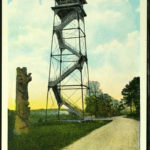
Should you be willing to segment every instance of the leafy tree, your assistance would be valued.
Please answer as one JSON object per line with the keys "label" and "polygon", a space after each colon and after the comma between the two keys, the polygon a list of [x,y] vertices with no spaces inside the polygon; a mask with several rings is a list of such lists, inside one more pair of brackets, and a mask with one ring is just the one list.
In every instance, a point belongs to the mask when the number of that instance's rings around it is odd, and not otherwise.
{"label": "leafy tree", "polygon": [[114,99],[109,95],[107,94],[101,94],[100,96],[96,96],[92,95],[86,98],[86,112],[87,112],[96,116],[96,117],[100,116],[104,117],[108,117],[113,116],[118,114],[118,107],[117,103],[114,107],[113,102]]}
{"label": "leafy tree", "polygon": [[120,101],[118,106],[118,110],[120,113],[120,111],[125,109],[124,99],[120,99],[122,100]]}
{"label": "leafy tree", "polygon": [[135,77],[132,79],[133,80],[129,82],[122,91],[123,99],[126,105],[130,107],[131,112],[132,114],[134,110],[133,109],[135,106],[135,110],[136,114],[139,114],[140,110],[140,79],[139,77]]}
{"label": "leafy tree", "polygon": [[130,83],[132,88],[131,88],[132,90],[131,95],[132,93],[133,102],[136,109],[136,113],[139,114],[140,110],[140,78],[139,77],[135,77],[132,81],[131,83]]}
{"label": "leafy tree", "polygon": [[100,88],[100,83],[96,81],[90,81],[89,84],[90,90],[87,91],[86,98],[86,112],[92,114],[90,115],[95,115],[96,117],[100,116],[104,117],[108,117],[113,116],[118,114],[118,101],[110,96],[109,94],[105,93],[104,94]]}
{"label": "leafy tree", "polygon": [[96,116],[98,115],[98,108],[99,102],[99,98],[93,95],[92,95],[86,98],[86,112],[87,112]]}
{"label": "leafy tree", "polygon": [[128,83],[122,91],[123,98],[126,105],[130,107],[130,110],[132,114],[132,106],[133,102],[132,101],[131,88],[129,85]]}

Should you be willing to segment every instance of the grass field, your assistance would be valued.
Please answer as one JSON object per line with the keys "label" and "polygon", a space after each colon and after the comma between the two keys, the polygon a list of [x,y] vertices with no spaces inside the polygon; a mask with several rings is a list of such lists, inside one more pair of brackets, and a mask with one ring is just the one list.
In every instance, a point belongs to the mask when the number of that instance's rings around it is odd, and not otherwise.
{"label": "grass field", "polygon": [[[68,145],[72,143],[78,139],[86,135],[91,132],[91,131],[104,125],[110,122],[111,121],[98,121],[78,122],[64,122],[57,120],[57,114],[53,114],[51,118],[49,116],[49,119],[46,124],[43,119],[45,117],[42,112],[43,111],[39,111],[35,112],[31,111],[30,119],[31,123],[30,129],[28,134],[19,135],[19,136],[13,134],[14,123],[15,117],[15,112],[13,111],[9,111],[8,116],[8,149],[11,150],[59,150]],[[71,115],[61,113],[61,118],[69,118],[68,116],[72,117]]]}

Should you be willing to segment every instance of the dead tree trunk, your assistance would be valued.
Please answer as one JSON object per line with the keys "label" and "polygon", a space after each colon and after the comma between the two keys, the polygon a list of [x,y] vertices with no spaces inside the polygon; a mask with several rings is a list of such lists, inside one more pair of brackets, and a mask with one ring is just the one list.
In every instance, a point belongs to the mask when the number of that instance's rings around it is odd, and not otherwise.
{"label": "dead tree trunk", "polygon": [[29,105],[28,98],[28,83],[32,80],[31,73],[27,74],[27,68],[23,67],[24,68],[19,68],[18,66],[17,70],[16,85],[16,113],[15,126],[15,130],[14,130],[16,134],[26,133],[28,132],[29,122],[28,118],[29,116],[30,111],[30,107],[27,106]]}

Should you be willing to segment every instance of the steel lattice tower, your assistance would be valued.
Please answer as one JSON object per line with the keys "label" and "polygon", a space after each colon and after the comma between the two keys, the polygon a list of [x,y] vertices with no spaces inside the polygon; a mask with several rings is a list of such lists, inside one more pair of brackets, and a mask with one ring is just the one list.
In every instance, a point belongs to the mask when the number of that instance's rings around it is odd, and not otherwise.
{"label": "steel lattice tower", "polygon": [[62,105],[64,105],[70,109],[73,112],[79,116],[84,118],[84,103],[86,91],[88,88],[89,82],[88,63],[87,56],[86,41],[85,26],[84,17],[86,17],[86,14],[83,8],[83,5],[86,4],[86,0],[55,0],[55,6],[51,8],[54,12],[53,28],[51,45],[50,60],[49,74],[48,83],[47,100],[46,109],[46,117],[47,119],[47,114],[48,100],[49,92],[52,92],[53,96],[51,98],[55,98],[57,102],[58,106],[58,111]]}

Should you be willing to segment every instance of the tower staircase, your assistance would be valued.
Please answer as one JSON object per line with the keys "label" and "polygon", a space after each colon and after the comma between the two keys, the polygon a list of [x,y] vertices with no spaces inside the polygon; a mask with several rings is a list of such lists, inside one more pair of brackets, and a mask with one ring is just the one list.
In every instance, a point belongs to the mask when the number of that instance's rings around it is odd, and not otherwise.
{"label": "tower staircase", "polygon": [[64,105],[69,108],[72,112],[79,116],[82,116],[83,113],[82,112],[80,109],[70,102],[62,97],[60,93],[59,87],[58,85],[67,77],[76,70],[77,70],[81,71],[83,67],[84,63],[88,62],[87,61],[87,56],[83,55],[82,53],[77,51],[76,48],[75,48],[65,41],[63,36],[63,32],[62,32],[65,27],[74,20],[77,19],[81,19],[86,16],[86,15],[83,9],[83,4],[87,3],[86,2],[85,0],[56,0],[56,4],[58,4],[54,7],[52,7],[52,9],[59,18],[60,18],[61,22],[59,25],[55,26],[54,27],[53,31],[57,36],[57,38],[59,46],[60,51],[68,50],[71,53],[77,57],[77,61],[69,68],[53,81],[49,81],[48,86],[49,90],[51,87],[53,91],[58,105],[59,107],[63,105]]}

